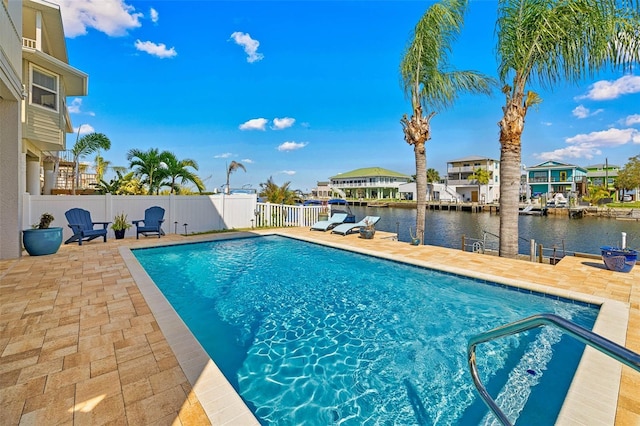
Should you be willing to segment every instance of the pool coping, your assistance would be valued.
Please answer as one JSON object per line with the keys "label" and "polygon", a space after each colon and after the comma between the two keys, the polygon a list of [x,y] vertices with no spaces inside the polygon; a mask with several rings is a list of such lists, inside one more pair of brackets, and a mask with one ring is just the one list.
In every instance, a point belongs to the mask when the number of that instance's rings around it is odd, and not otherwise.
{"label": "pool coping", "polygon": [[[213,424],[260,424],[251,411],[207,354],[140,264],[128,247],[119,247],[120,254],[150,308],[201,404]],[[562,298],[570,299],[599,306],[600,310],[593,329],[595,333],[624,346],[629,318],[629,304],[614,300],[558,288],[442,264],[340,243],[339,238],[334,241],[323,241],[301,235],[293,235],[275,230],[265,231],[227,233],[195,237],[185,244],[270,235],[277,235],[431,269],[505,285]],[[558,417],[556,424],[614,424],[623,364],[587,346],[582,356]],[[140,248],[176,245],[175,241],[169,242],[158,241]]]}

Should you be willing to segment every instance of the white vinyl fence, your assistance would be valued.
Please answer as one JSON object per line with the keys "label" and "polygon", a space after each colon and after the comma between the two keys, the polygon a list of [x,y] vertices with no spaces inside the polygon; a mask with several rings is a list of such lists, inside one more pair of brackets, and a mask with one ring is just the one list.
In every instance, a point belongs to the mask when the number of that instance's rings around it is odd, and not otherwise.
{"label": "white vinyl fence", "polygon": [[[227,194],[179,196],[175,195],[164,196],[142,195],[137,196],[97,195],[33,195],[25,194],[23,200],[23,229],[27,229],[38,223],[41,214],[47,212],[53,215],[55,219],[51,227],[63,227],[64,241],[73,234],[67,224],[65,212],[73,208],[79,207],[89,211],[94,222],[113,222],[115,214],[126,213],[128,222],[144,219],[144,211],[151,206],[160,206],[166,210],[162,227],[165,233],[187,234],[228,229],[297,226],[309,227],[317,221],[322,206],[301,206],[279,205],[267,203],[257,203],[256,194]],[[113,231],[109,230],[108,237],[113,238]],[[128,236],[134,231],[128,230]]]}

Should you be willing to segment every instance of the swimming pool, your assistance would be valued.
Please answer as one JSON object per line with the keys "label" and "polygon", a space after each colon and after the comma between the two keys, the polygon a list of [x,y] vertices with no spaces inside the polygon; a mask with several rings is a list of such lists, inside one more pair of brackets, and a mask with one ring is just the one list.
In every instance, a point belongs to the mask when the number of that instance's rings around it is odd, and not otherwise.
{"label": "swimming pool", "polygon": [[[481,424],[486,411],[476,395],[466,364],[466,342],[471,335],[538,312],[554,312],[590,328],[598,311],[592,307],[521,293],[459,277],[279,237],[272,236],[147,249],[133,252],[216,363],[263,423],[292,424],[440,423],[445,424]],[[478,356],[483,379],[492,394],[497,395],[505,383],[517,393],[501,395],[501,405],[515,414],[522,409],[522,397],[530,393],[529,400],[519,416],[526,423],[553,423],[582,351],[581,345],[554,332],[544,329],[483,347]]]}

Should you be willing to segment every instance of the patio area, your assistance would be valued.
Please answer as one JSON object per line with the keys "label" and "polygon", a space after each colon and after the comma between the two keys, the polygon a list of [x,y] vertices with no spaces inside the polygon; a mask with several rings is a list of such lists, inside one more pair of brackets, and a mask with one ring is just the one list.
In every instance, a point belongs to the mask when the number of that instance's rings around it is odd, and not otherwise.
{"label": "patio area", "polygon": [[[167,334],[163,311],[158,311],[153,301],[146,300],[138,280],[139,272],[131,271],[125,262],[127,247],[131,248],[230,237],[231,233],[188,237],[172,234],[159,239],[154,238],[99,241],[62,247],[55,255],[0,261],[0,402],[3,408],[0,424],[132,424],[176,424],[193,425],[216,424],[258,424],[236,395],[229,395],[227,390],[194,391],[205,382],[183,365],[181,350]],[[609,324],[600,325],[618,334],[623,346],[640,353],[640,266],[628,274],[608,272],[599,260],[569,256],[554,266],[488,256],[431,246],[415,246],[392,240],[389,234],[378,232],[374,240],[363,240],[354,235],[344,237],[300,228],[288,228],[275,231],[255,231],[259,233],[279,233],[296,238],[372,253],[425,266],[479,277],[526,284],[533,289],[552,288],[563,294],[611,301]],[[587,389],[593,398],[611,400],[616,425],[640,424],[640,373],[623,366],[620,383],[607,384],[611,392],[606,394],[600,389]],[[580,409],[561,418],[564,424],[581,423],[581,417],[593,420],[592,414]],[[575,394],[574,399],[583,399],[583,395]],[[594,358],[605,356],[589,354]]]}

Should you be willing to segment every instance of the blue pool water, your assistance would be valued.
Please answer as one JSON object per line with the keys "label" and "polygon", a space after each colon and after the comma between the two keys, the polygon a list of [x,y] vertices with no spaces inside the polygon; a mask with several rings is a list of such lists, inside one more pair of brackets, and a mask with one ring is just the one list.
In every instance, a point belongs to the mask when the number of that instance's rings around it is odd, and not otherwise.
{"label": "blue pool water", "polygon": [[[268,236],[134,250],[136,257],[262,424],[292,425],[433,424],[491,424],[493,420],[475,391],[467,366],[466,349],[469,336],[543,311],[558,314],[590,329],[596,320],[597,308],[513,290],[475,280],[277,236]],[[511,419],[522,424],[554,424],[584,346],[554,330],[546,327],[484,345],[478,348],[478,363],[483,382]]]}

